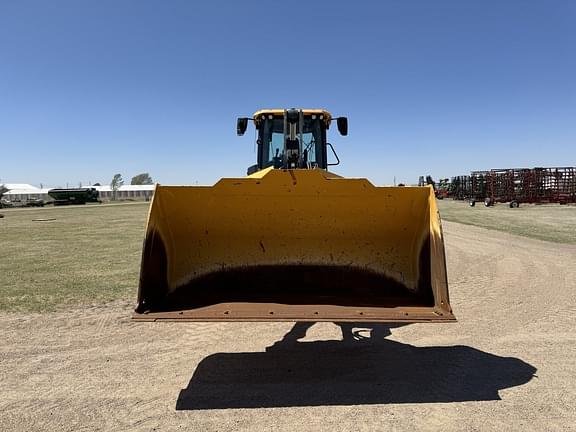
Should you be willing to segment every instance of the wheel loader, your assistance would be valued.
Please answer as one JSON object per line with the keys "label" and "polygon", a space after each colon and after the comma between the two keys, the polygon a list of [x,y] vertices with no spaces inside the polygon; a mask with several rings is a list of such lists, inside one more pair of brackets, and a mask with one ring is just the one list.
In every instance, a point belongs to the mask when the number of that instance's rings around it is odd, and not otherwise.
{"label": "wheel loader", "polygon": [[[319,109],[264,109],[256,112],[253,117],[237,119],[237,135],[244,135],[251,120],[257,132],[257,162],[243,178],[223,178],[212,186],[156,186],[149,213],[143,250],[137,304],[133,318],[137,320],[212,321],[446,322],[455,321],[449,302],[444,246],[440,220],[432,187],[379,187],[362,178],[344,178],[327,169],[340,161],[326,137],[334,119],[328,111]],[[337,117],[337,130],[344,136],[348,133],[347,117]]]}

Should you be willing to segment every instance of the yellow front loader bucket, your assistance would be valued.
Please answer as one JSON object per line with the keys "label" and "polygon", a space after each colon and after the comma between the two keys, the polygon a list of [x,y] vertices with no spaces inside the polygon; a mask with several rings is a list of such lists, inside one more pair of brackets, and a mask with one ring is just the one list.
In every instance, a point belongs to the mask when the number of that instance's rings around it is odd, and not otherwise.
{"label": "yellow front loader bucket", "polygon": [[184,186],[157,186],[150,209],[143,253],[137,308],[133,318],[143,320],[229,320],[260,321],[265,320],[402,322],[455,321],[449,303],[442,232],[432,187],[376,187],[365,179],[346,179],[321,169],[303,170],[266,169],[246,178],[221,180],[212,187]]}

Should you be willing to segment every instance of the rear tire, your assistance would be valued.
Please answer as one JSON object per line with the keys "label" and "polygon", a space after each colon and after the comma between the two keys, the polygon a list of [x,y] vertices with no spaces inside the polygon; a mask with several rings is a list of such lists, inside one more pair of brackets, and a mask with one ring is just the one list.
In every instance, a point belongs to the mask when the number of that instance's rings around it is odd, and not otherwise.
{"label": "rear tire", "polygon": [[512,208],[517,208],[519,207],[519,203],[517,201],[513,200],[514,201],[511,201],[509,205],[511,209]]}
{"label": "rear tire", "polygon": [[476,202],[474,201],[476,200],[470,200],[469,202],[469,206],[472,207],[474,207]]}
{"label": "rear tire", "polygon": [[487,207],[493,206],[494,202],[493,201],[491,198],[486,198],[484,202],[484,205]]}

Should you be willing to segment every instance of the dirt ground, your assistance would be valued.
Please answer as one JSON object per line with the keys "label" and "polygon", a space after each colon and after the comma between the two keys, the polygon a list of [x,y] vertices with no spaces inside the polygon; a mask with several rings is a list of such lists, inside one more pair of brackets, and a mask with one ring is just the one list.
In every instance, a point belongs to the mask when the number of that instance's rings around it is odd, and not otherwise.
{"label": "dirt ground", "polygon": [[401,430],[515,430],[562,431],[576,429],[576,246],[550,243],[448,222],[444,226],[446,236],[451,302],[460,322],[453,324],[417,324],[395,327],[358,325],[352,334],[332,323],[321,323],[308,327],[291,323],[140,323],[130,322],[131,301],[119,301],[107,307],[74,308],[70,311],[38,314],[0,312],[0,430],[200,430]]}

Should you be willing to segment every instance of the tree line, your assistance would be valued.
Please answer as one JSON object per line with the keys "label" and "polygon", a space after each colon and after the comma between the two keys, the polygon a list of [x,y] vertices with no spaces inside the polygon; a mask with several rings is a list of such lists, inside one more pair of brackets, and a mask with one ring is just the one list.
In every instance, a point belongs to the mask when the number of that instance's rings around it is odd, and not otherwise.
{"label": "tree line", "polygon": [[[154,184],[152,177],[147,173],[142,173],[132,177],[130,184],[133,185],[149,185]],[[110,185],[112,192],[112,199],[115,200],[117,192],[120,188],[120,187],[124,185],[124,181],[121,174],[119,173],[114,175],[111,181]]]}

